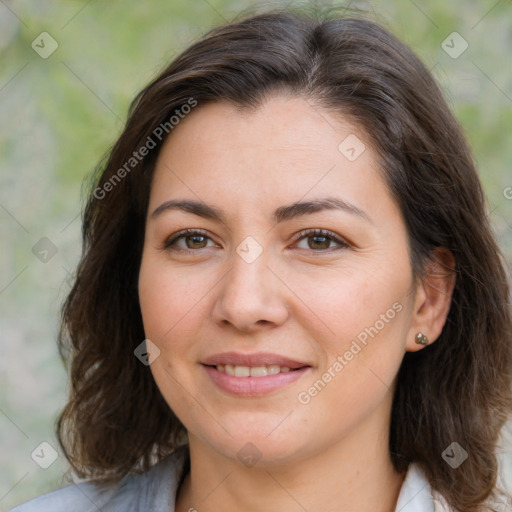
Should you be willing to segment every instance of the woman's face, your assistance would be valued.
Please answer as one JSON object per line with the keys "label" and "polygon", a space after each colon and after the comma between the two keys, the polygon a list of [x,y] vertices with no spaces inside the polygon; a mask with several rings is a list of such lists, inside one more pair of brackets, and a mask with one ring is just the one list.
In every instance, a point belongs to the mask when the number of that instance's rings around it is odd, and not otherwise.
{"label": "woman's face", "polygon": [[[150,368],[162,395],[194,439],[217,453],[244,461],[261,459],[261,463],[296,461],[328,449],[335,443],[374,436],[386,444],[394,380],[406,350],[416,350],[413,340],[418,328],[412,320],[415,298],[405,223],[379,172],[376,156],[358,128],[300,98],[276,96],[267,100],[257,111],[241,112],[227,102],[199,106],[175,127],[160,153],[152,184],[139,282],[139,295],[146,337],[160,349]],[[193,231],[181,237],[178,233],[186,229]]]}

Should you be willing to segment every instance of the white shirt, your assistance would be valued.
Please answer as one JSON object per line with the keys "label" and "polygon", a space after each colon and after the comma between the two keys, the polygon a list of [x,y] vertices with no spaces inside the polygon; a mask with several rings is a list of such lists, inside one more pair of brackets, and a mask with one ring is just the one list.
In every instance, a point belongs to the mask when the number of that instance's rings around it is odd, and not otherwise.
{"label": "white shirt", "polygon": [[441,495],[432,489],[424,473],[418,465],[414,463],[410,465],[403,484],[401,488],[395,512],[449,512],[450,510],[446,502]]}
{"label": "white shirt", "polygon": [[[175,512],[175,502],[179,484],[188,456],[188,445],[183,445],[165,459],[145,473],[128,476],[113,488],[109,490],[101,489],[91,483],[73,484],[64,488],[31,500],[11,510],[10,512],[145,512]],[[395,512],[450,512],[443,498],[432,490],[423,472],[418,465],[411,463],[400,491]]]}

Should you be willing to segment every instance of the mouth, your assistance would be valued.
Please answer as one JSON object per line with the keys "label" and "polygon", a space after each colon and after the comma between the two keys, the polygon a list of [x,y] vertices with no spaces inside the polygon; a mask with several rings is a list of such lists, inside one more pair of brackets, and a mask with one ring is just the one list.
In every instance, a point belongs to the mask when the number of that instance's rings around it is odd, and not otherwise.
{"label": "mouth", "polygon": [[312,366],[304,362],[297,361],[284,356],[267,353],[252,354],[230,353],[222,353],[210,357],[201,363],[212,382],[223,392],[241,397],[251,397],[260,396],[283,388],[298,380],[303,375],[312,370]]}
{"label": "mouth", "polygon": [[[222,373],[239,378],[243,378],[252,377],[257,378],[280,374],[281,373],[286,373],[299,370],[301,368],[294,368],[292,369],[286,366],[273,365],[257,366],[247,366],[227,364],[225,365],[219,364],[211,367]],[[308,367],[306,365],[302,368]]]}
{"label": "mouth", "polygon": [[[271,371],[266,375],[278,373],[276,368],[282,369],[284,373],[288,370],[292,370],[310,366],[308,363],[290,358],[286,356],[272,353],[264,352],[250,354],[246,354],[237,352],[225,352],[212,355],[206,358],[202,363],[207,366],[211,366],[215,367],[220,371],[230,372],[232,368],[263,368],[267,371]],[[242,376],[250,376],[248,375],[239,375]]]}

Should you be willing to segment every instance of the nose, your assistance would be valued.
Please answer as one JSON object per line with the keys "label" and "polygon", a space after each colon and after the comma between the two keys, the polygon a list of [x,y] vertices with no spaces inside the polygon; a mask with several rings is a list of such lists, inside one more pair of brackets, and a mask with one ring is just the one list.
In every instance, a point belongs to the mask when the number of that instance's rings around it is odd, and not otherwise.
{"label": "nose", "polygon": [[269,266],[264,250],[261,255],[255,261],[249,262],[245,260],[237,253],[233,255],[231,268],[226,274],[216,288],[218,292],[214,303],[212,315],[215,322],[220,325],[229,324],[237,329],[248,333],[283,324],[287,319],[289,312],[286,306],[286,287]]}

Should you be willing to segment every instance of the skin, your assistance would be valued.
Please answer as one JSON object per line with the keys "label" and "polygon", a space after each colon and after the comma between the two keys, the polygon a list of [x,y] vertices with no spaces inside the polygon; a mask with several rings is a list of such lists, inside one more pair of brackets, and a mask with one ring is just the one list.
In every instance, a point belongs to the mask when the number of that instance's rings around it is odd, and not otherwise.
{"label": "skin", "polygon": [[[226,102],[199,106],[175,128],[161,150],[152,183],[139,281],[139,296],[146,336],[162,351],[150,367],[161,394],[188,430],[192,469],[178,492],[176,511],[296,511],[393,512],[405,475],[394,472],[388,450],[390,414],[396,375],[405,352],[424,348],[413,341],[417,332],[425,333],[433,343],[442,330],[449,308],[453,283],[441,265],[454,265],[450,252],[438,250],[438,262],[430,264],[430,276],[415,284],[409,259],[407,234],[403,218],[379,174],[377,158],[361,130],[339,117],[313,106],[303,98],[279,95],[267,98],[257,110],[243,112]],[[278,353],[312,365],[299,380],[264,397],[241,398],[228,395],[213,384],[200,362],[210,355],[226,351]],[[298,402],[298,394],[310,388],[349,347],[365,327],[373,326],[396,302],[403,307],[321,391],[306,404]],[[324,210],[276,223],[270,215],[279,206],[333,195],[363,210],[369,219],[341,210]],[[167,210],[153,218],[150,213],[169,199],[199,200],[222,209],[226,218],[223,223],[178,210]],[[337,148],[349,134],[355,134],[366,146],[365,152],[351,162]],[[260,256],[249,264],[235,250],[250,235],[263,248]],[[170,236],[185,228],[206,230],[207,238],[182,238],[166,250],[162,247]],[[347,246],[309,235],[293,240],[302,229],[327,229],[346,242]],[[249,468],[236,455],[249,441],[258,449],[259,462]]]}

